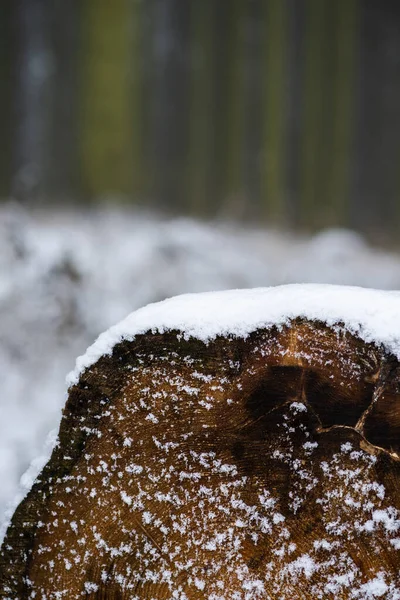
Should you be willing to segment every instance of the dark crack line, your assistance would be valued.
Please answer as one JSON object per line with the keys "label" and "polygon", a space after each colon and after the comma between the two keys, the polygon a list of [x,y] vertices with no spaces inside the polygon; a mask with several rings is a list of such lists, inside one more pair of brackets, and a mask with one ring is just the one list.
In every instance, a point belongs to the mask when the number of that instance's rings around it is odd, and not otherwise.
{"label": "dark crack line", "polygon": [[374,390],[371,401],[369,405],[364,411],[357,422],[354,429],[365,437],[364,430],[365,423],[368,416],[370,415],[376,404],[381,397],[390,376],[395,369],[395,365],[392,364],[393,361],[388,357],[383,363],[383,364],[378,375],[377,385]]}
{"label": "dark crack line", "polygon": [[346,425],[338,425],[337,424],[327,427],[321,427],[316,430],[319,434],[329,433],[331,431],[337,429],[341,429],[350,430],[356,433],[361,437],[362,441],[366,447],[365,450],[369,453],[373,455],[379,453],[383,453],[389,456],[396,461],[400,461],[400,456],[396,452],[388,450],[382,447],[371,443],[365,436],[363,432],[359,430],[354,427]]}

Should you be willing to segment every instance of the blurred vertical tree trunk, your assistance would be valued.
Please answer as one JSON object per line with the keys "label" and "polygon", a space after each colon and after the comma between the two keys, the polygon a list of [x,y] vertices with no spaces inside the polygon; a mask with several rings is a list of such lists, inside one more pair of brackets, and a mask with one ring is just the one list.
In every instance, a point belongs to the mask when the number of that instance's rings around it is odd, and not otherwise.
{"label": "blurred vertical tree trunk", "polygon": [[131,53],[130,88],[131,101],[130,116],[132,155],[132,195],[135,201],[140,202],[148,196],[148,157],[146,153],[146,138],[149,132],[148,127],[149,115],[148,106],[148,92],[149,88],[146,76],[148,64],[148,58],[149,34],[145,8],[144,4],[145,0],[137,0],[131,3],[131,16],[130,43]]}
{"label": "blurred vertical tree trunk", "polygon": [[188,117],[188,156],[186,165],[186,182],[187,204],[190,212],[194,214],[202,214],[207,213],[210,207],[211,184],[210,177],[212,146],[212,138],[213,79],[212,75],[213,69],[214,49],[213,45],[214,37],[213,0],[202,0],[202,2],[191,0],[190,5],[190,52],[191,60],[190,65]]}
{"label": "blurred vertical tree trunk", "polygon": [[263,22],[264,0],[255,0],[250,3],[246,3],[246,12],[243,25],[245,38],[244,47],[244,125],[243,160],[243,176],[246,204],[246,214],[252,219],[259,218],[260,210],[260,192],[261,172],[264,166],[261,162],[263,138],[263,134],[261,126],[263,111],[263,100],[262,95],[264,66],[262,49],[264,43],[265,35]]}
{"label": "blurred vertical tree trunk", "polygon": [[15,101],[17,126],[14,133],[13,155],[14,161],[13,172],[12,195],[21,200],[30,201],[43,196],[48,157],[49,107],[50,101],[49,76],[53,68],[53,60],[48,39],[49,25],[48,21],[49,15],[47,10],[49,6],[47,0],[38,0],[34,3],[30,0],[15,0],[16,22],[16,43],[17,47]]}
{"label": "blurred vertical tree trunk", "polygon": [[348,223],[348,206],[350,199],[350,184],[353,154],[352,149],[354,134],[353,120],[354,114],[354,87],[357,41],[357,8],[358,0],[340,0],[334,4],[326,1],[306,0],[305,5],[303,48],[303,92],[301,98],[302,110],[295,117],[302,125],[300,157],[299,214],[298,221],[301,225],[313,229],[320,227],[344,225]]}
{"label": "blurred vertical tree trunk", "polygon": [[304,71],[304,46],[305,42],[304,35],[305,10],[304,1],[294,0],[288,0],[288,13],[287,18],[288,34],[287,65],[288,69],[287,84],[287,145],[285,154],[286,162],[287,224],[294,226],[300,222],[299,194],[301,178],[301,162],[302,134],[301,121],[304,113],[305,99],[302,89],[302,78]]}
{"label": "blurred vertical tree trunk", "polygon": [[112,194],[124,197],[132,195],[133,158],[132,141],[132,117],[135,121],[138,115],[132,115],[131,74],[131,51],[130,40],[131,18],[130,3],[126,0],[115,0],[111,2],[92,0],[83,0],[82,6],[81,45],[83,62],[81,72],[81,139],[82,185],[84,193],[89,198]]}
{"label": "blurred vertical tree trunk", "polygon": [[300,154],[301,168],[301,174],[299,190],[300,211],[299,222],[302,226],[313,228],[317,225],[319,218],[319,212],[322,206],[324,190],[320,188],[321,176],[323,169],[324,145],[327,141],[323,133],[323,127],[329,122],[325,119],[328,115],[324,106],[325,78],[327,69],[326,52],[329,36],[329,29],[327,16],[330,5],[329,0],[305,0],[304,45],[304,67],[302,81],[302,141]]}
{"label": "blurred vertical tree trunk", "polygon": [[286,0],[268,0],[265,5],[264,25],[265,29],[264,68],[263,79],[265,83],[264,88],[264,138],[262,180],[261,194],[264,208],[263,212],[271,222],[276,223],[283,222],[286,215],[286,191],[285,154],[287,130],[287,109],[288,105],[287,96],[287,83],[288,71],[287,67],[288,45],[288,5]]}
{"label": "blurred vertical tree trunk", "polygon": [[211,76],[215,78],[214,91],[214,114],[213,118],[214,140],[214,155],[212,163],[212,178],[216,202],[214,201],[213,213],[218,212],[218,206],[231,218],[241,218],[245,212],[243,169],[244,163],[243,157],[244,133],[244,101],[245,97],[244,90],[245,79],[243,70],[244,48],[244,23],[246,2],[242,0],[220,0],[215,6],[214,16],[216,29],[215,31],[214,70]]}
{"label": "blurred vertical tree trunk", "polygon": [[332,212],[332,207],[329,202],[329,176],[331,169],[331,164],[337,159],[333,154],[334,119],[333,115],[336,84],[335,77],[335,8],[336,4],[327,0],[323,9],[320,36],[320,46],[314,50],[322,55],[321,70],[318,77],[319,93],[319,111],[316,115],[316,120],[314,124],[317,133],[315,150],[316,168],[313,174],[315,202],[312,213],[306,217],[314,230],[325,226],[332,226],[335,216]]}
{"label": "blurred vertical tree trunk", "polygon": [[3,0],[0,4],[0,130],[2,134],[2,139],[0,147],[0,198],[8,197],[10,193],[12,166],[11,154],[13,130],[15,124],[13,110],[14,55],[15,51],[14,43],[15,23],[15,0]]}
{"label": "blurred vertical tree trunk", "polygon": [[[390,234],[397,242],[400,219],[400,172],[399,168],[400,156],[400,24],[400,3],[395,0],[391,0],[387,9],[383,15],[384,21],[382,40],[382,48],[383,64],[381,68],[382,73],[380,125],[383,132],[376,147],[377,155],[377,162],[380,175],[380,187],[375,197],[378,215],[378,224],[383,233],[385,242]],[[386,198],[386,216],[380,208],[380,198]]]}
{"label": "blurred vertical tree trunk", "polygon": [[183,210],[187,201],[183,198],[184,186],[184,169],[183,165],[187,148],[187,88],[189,60],[188,55],[189,42],[188,29],[190,14],[190,7],[187,0],[152,0],[153,38],[153,56],[151,117],[152,123],[151,133],[153,177],[152,194],[158,206],[167,207],[171,211]]}
{"label": "blurred vertical tree trunk", "polygon": [[354,111],[354,88],[357,40],[358,0],[338,0],[334,4],[334,17],[333,22],[334,32],[333,65],[332,80],[333,85],[332,98],[332,112],[330,116],[326,115],[331,124],[331,141],[329,155],[325,157],[328,168],[325,184],[327,188],[326,201],[328,209],[328,221],[335,225],[345,226],[348,222],[348,211],[350,200],[350,172],[353,155],[352,150]]}
{"label": "blurred vertical tree trunk", "polygon": [[361,27],[360,52],[358,68],[357,95],[357,104],[356,159],[354,183],[355,183],[352,221],[360,223],[365,227],[371,227],[374,219],[374,211],[375,197],[379,189],[379,181],[377,175],[377,158],[381,151],[382,133],[379,122],[381,111],[381,93],[383,73],[382,62],[382,48],[380,40],[382,33],[381,11],[378,4],[364,0],[362,4],[361,17]]}
{"label": "blurred vertical tree trunk", "polygon": [[396,238],[399,219],[399,205],[400,181],[398,165],[400,157],[399,147],[400,133],[400,82],[399,75],[400,53],[400,4],[395,0],[387,0],[383,3],[377,3],[372,0],[362,0],[360,4],[360,40],[356,79],[356,108],[355,112],[356,126],[355,167],[353,178],[351,203],[349,209],[351,213],[350,224],[374,233],[382,229],[387,235],[392,225]]}
{"label": "blurred vertical tree trunk", "polygon": [[70,0],[66,3],[62,0],[56,0],[51,3],[49,22],[49,35],[52,49],[53,67],[49,80],[50,94],[49,105],[49,158],[44,185],[46,190],[46,196],[61,203],[65,203],[79,198],[80,192],[78,151],[79,147],[79,138],[78,125],[79,119],[78,100],[79,96],[78,81],[80,49],[79,45],[80,23],[80,11],[81,3],[77,0]]}

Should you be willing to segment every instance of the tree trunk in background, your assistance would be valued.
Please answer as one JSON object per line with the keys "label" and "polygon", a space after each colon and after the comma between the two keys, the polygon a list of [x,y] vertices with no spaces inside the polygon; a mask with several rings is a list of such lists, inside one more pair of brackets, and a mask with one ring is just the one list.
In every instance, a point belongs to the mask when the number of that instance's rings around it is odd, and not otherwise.
{"label": "tree trunk in background", "polygon": [[143,0],[130,3],[131,17],[131,60],[130,85],[131,103],[130,116],[132,155],[132,197],[135,202],[141,203],[147,199],[149,190],[148,165],[149,167],[148,145],[146,141],[149,136],[149,84],[148,80],[149,60],[148,48],[150,44],[149,25],[145,8],[148,3]]}
{"label": "tree trunk in background", "polygon": [[54,68],[54,61],[49,42],[49,17],[47,0],[16,0],[16,44],[17,48],[15,101],[16,113],[15,117],[17,125],[14,134],[12,154],[14,163],[13,168],[12,195],[21,201],[29,201],[42,199],[47,174],[49,151],[49,119],[50,99],[49,78]]}
{"label": "tree trunk in background", "polygon": [[213,133],[211,172],[212,176],[213,198],[212,214],[227,215],[234,218],[241,218],[245,215],[246,203],[244,198],[243,161],[244,127],[245,122],[244,113],[244,55],[246,4],[243,0],[222,0],[215,4],[213,20],[214,51],[213,70],[210,76],[214,78],[212,123]]}
{"label": "tree trunk in background", "polygon": [[82,3],[78,0],[54,0],[48,9],[49,29],[48,33],[52,51],[52,69],[49,79],[50,95],[48,117],[49,124],[48,149],[49,156],[44,185],[47,197],[53,202],[63,204],[80,200],[79,161],[79,126],[79,86],[80,44],[81,9]]}
{"label": "tree trunk in background", "polygon": [[151,86],[151,106],[152,182],[153,194],[156,205],[162,208],[167,206],[173,212],[180,211],[188,205],[184,194],[185,162],[187,154],[187,122],[189,51],[188,33],[190,17],[190,3],[186,0],[152,0],[151,5],[153,26],[152,39],[153,60]]}
{"label": "tree trunk in background", "polygon": [[304,3],[297,0],[288,0],[288,13],[287,17],[288,29],[288,46],[287,51],[288,57],[287,94],[287,129],[286,166],[287,223],[293,227],[301,221],[301,208],[299,200],[299,193],[301,178],[302,127],[301,122],[305,109],[305,99],[302,93],[302,78],[304,71],[304,48],[305,42],[304,29],[305,17]]}
{"label": "tree trunk in background", "polygon": [[[133,169],[132,132],[132,106],[138,106],[132,103],[131,68],[131,16],[130,3],[126,0],[116,0],[112,2],[93,0],[83,0],[82,5],[81,43],[82,61],[80,86],[81,90],[81,113],[80,120],[82,179],[83,192],[86,197],[91,198],[113,195],[131,198]],[[137,116],[133,114],[133,119],[137,122]]]}
{"label": "tree trunk in background", "polygon": [[392,226],[396,240],[400,217],[399,204],[400,188],[399,165],[400,157],[400,121],[399,117],[400,97],[400,80],[399,76],[400,54],[400,4],[395,0],[387,0],[383,3],[377,3],[372,0],[362,0],[360,7],[360,48],[356,74],[356,85],[357,93],[355,115],[355,132],[353,181],[350,208],[350,225],[371,232],[382,230],[388,234]]}
{"label": "tree trunk in background", "polygon": [[299,191],[300,219],[300,225],[304,227],[315,227],[318,223],[318,215],[325,205],[320,193],[324,191],[318,186],[324,174],[322,160],[327,139],[322,135],[324,125],[329,114],[324,109],[324,95],[327,69],[326,58],[327,42],[329,38],[327,27],[327,13],[331,5],[330,0],[305,0],[304,43],[303,50],[304,54],[301,103],[302,108],[301,123],[301,133],[302,141],[299,159],[301,174]]}
{"label": "tree trunk in background", "polygon": [[345,226],[348,221],[348,207],[350,200],[350,178],[353,158],[352,145],[355,129],[353,125],[355,104],[354,84],[358,36],[357,20],[359,0],[354,0],[332,3],[325,0],[306,0],[305,11],[302,21],[304,29],[303,46],[304,50],[301,103],[300,113],[296,118],[301,121],[302,133],[302,141],[300,154],[298,158],[300,162],[300,201],[298,213],[298,223],[308,227],[323,227],[328,225]]}
{"label": "tree trunk in background", "polygon": [[331,123],[331,138],[330,151],[326,161],[328,166],[325,184],[327,188],[326,201],[328,208],[329,220],[334,221],[341,226],[346,226],[349,219],[351,165],[354,158],[352,144],[355,128],[353,124],[355,115],[355,86],[357,49],[359,40],[358,36],[359,0],[339,0],[333,4],[334,8],[333,28],[334,32],[333,57],[333,67],[331,78],[333,87],[332,94],[332,108],[331,119],[327,118]]}
{"label": "tree trunk in background", "polygon": [[400,365],[393,356],[339,328],[296,318],[286,327],[262,329],[243,339],[221,336],[207,344],[176,332],[138,335],[133,341],[123,341],[84,372],[69,393],[60,428],[59,441],[50,460],[15,513],[0,554],[0,598],[55,597],[58,591],[71,598],[157,598],[184,597],[199,600],[224,594],[225,598],[243,597],[251,590],[252,597],[291,600],[299,597],[310,600],[331,595],[346,600],[362,595],[363,589],[400,589],[398,511],[400,507]]}
{"label": "tree trunk in background", "polygon": [[265,4],[265,12],[264,21],[265,33],[264,37],[265,43],[264,51],[265,55],[263,76],[264,84],[264,113],[263,117],[264,141],[262,160],[262,185],[261,194],[264,214],[268,221],[279,224],[286,221],[287,209],[287,195],[286,160],[288,99],[287,94],[288,88],[287,84],[289,72],[288,65],[288,27],[289,23],[288,6],[287,0],[268,0]]}
{"label": "tree trunk in background", "polygon": [[260,201],[261,189],[261,173],[264,168],[262,160],[263,152],[263,133],[260,123],[262,117],[264,104],[263,93],[263,80],[262,75],[264,71],[263,48],[265,41],[265,29],[263,21],[264,8],[265,4],[264,0],[256,0],[246,4],[247,13],[244,17],[245,40],[244,47],[244,104],[243,181],[245,191],[246,215],[251,219],[257,218],[262,211],[262,205]]}
{"label": "tree trunk in background", "polygon": [[204,0],[200,2],[190,0],[190,67],[188,87],[188,154],[186,163],[185,193],[189,212],[194,215],[209,215],[213,203],[209,199],[214,199],[210,175],[213,156],[213,114],[214,80],[213,73],[215,53],[213,8],[214,4],[212,0]]}
{"label": "tree trunk in background", "polygon": [[14,79],[15,43],[14,37],[15,31],[15,0],[4,0],[0,5],[0,129],[1,133],[0,156],[0,199],[4,198],[9,196],[12,174],[12,161],[10,149],[12,144],[15,122],[13,104]]}

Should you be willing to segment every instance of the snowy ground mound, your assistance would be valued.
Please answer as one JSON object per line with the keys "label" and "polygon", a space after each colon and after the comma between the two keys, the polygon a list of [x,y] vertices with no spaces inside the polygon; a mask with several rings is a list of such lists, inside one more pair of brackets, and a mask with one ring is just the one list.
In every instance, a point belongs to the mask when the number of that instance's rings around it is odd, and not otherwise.
{"label": "snowy ground mound", "polygon": [[26,214],[16,207],[6,207],[0,213],[0,343],[1,386],[0,409],[0,515],[16,491],[19,479],[33,458],[39,454],[48,431],[57,427],[65,397],[65,375],[73,367],[75,360],[100,333],[140,306],[182,293],[264,286],[298,282],[346,284],[386,289],[400,289],[400,261],[399,256],[373,250],[355,233],[344,231],[328,231],[308,239],[294,237],[268,230],[252,230],[219,223],[206,224],[186,219],[165,220],[136,213],[106,210],[82,214],[54,213]]}

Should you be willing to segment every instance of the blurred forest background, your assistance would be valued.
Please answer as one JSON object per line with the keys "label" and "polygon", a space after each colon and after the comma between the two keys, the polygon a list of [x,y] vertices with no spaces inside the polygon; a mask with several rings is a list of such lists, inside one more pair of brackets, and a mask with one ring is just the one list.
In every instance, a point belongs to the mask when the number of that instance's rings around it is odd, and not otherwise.
{"label": "blurred forest background", "polygon": [[311,230],[325,226],[345,226],[395,239],[400,220],[400,1],[391,0],[2,0],[0,4],[0,127],[2,142],[0,149],[0,194],[31,204],[91,203],[106,199],[177,214],[242,219]]}
{"label": "blurred forest background", "polygon": [[[98,334],[138,307],[179,293],[303,282],[347,284],[400,290],[400,49],[400,0],[0,0],[0,309],[0,525],[7,504],[15,495],[21,475],[40,450],[47,432],[58,427],[65,391],[65,375]],[[386,246],[381,251],[370,243]]]}

